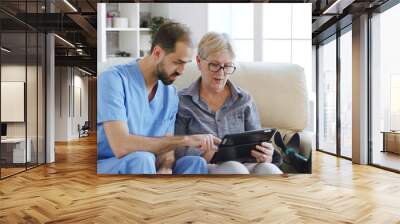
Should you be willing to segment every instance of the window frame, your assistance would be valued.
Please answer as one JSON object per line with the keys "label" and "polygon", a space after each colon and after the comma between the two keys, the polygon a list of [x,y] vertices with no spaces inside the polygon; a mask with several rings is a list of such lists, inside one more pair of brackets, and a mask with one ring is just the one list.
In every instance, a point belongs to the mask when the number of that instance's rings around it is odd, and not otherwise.
{"label": "window frame", "polygon": [[[352,22],[346,26],[330,36],[320,42],[320,43],[316,44],[316,62],[317,60],[316,67],[317,67],[316,72],[316,121],[317,119],[316,126],[316,151],[322,152],[348,160],[352,161],[352,158],[342,155],[341,150],[341,107],[340,109],[341,101],[341,68],[340,59],[341,61],[340,48],[341,36],[348,32],[352,32]],[[335,40],[336,42],[336,102],[336,152],[334,153],[325,150],[320,148],[319,135],[319,105],[320,101],[319,90],[319,80],[320,76],[319,71],[319,65],[318,61],[320,56],[318,50],[321,44],[325,44]]]}

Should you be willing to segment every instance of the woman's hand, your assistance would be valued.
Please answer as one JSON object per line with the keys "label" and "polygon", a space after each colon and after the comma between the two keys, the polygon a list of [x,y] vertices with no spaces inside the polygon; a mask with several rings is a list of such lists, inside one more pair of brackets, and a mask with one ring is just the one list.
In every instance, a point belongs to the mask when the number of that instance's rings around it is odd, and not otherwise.
{"label": "woman's hand", "polygon": [[256,148],[251,151],[251,155],[256,158],[257,163],[261,163],[265,162],[270,163],[272,162],[272,160],[274,149],[272,143],[262,142],[261,145],[257,145]]}

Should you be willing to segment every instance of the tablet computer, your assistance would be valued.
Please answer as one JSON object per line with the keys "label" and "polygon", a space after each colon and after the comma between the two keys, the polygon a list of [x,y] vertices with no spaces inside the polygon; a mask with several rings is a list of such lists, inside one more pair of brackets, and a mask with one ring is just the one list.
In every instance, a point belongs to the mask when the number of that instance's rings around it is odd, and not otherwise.
{"label": "tablet computer", "polygon": [[251,154],[251,150],[256,148],[256,145],[260,145],[262,141],[263,142],[270,142],[271,139],[276,131],[276,129],[261,129],[263,130],[249,131],[241,133],[231,134],[225,135],[222,139],[217,151],[211,161],[211,163],[215,163],[228,161],[249,162],[256,162],[255,158]]}

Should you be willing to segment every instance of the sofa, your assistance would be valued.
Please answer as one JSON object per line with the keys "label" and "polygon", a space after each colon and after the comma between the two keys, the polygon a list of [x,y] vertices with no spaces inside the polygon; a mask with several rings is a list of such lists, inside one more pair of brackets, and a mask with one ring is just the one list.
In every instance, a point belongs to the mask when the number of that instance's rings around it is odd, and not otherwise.
{"label": "sofa", "polygon": [[[295,64],[256,62],[242,62],[236,64],[237,69],[230,79],[239,86],[249,92],[254,98],[259,114],[262,127],[277,128],[282,134],[286,135],[285,142],[296,132],[300,134],[300,154],[307,158],[310,158],[312,149],[312,134],[303,130],[307,127],[308,111],[308,100],[305,77],[303,68]],[[178,91],[188,86],[200,76],[197,66],[194,62],[186,65],[183,75],[179,77],[174,83]],[[286,173],[295,173],[297,172],[291,164],[285,162],[279,167]]]}

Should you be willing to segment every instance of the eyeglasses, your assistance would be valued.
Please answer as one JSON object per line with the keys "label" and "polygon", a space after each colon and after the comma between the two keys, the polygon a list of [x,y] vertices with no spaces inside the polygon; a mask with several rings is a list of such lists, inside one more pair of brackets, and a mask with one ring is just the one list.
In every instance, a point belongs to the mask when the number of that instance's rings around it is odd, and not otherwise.
{"label": "eyeglasses", "polygon": [[224,72],[224,74],[233,74],[235,72],[236,68],[234,65],[228,65],[222,66],[219,64],[211,62],[206,59],[203,58],[203,60],[207,61],[208,63],[209,61],[208,66],[209,71],[214,72],[219,72],[222,68]]}

